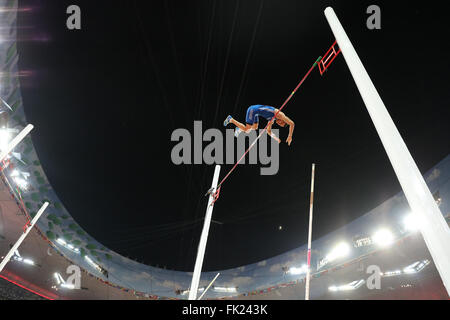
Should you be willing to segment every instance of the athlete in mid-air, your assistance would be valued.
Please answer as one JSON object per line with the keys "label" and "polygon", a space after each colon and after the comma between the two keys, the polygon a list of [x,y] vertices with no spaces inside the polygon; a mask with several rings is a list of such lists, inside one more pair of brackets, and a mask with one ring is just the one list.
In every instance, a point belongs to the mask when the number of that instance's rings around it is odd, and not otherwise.
{"label": "athlete in mid-air", "polygon": [[[252,130],[258,129],[259,119],[261,117],[266,119],[270,123],[267,127],[267,134],[280,143],[281,141],[271,130],[273,123],[276,122],[280,126],[284,128],[286,124],[289,125],[289,134],[286,142],[290,145],[292,141],[292,137],[295,125],[293,121],[282,112],[275,108],[270,106],[262,105],[252,105],[247,109],[246,118],[246,123],[245,125],[233,119],[230,114],[224,121],[224,126],[227,126],[230,122],[236,126],[235,133],[236,138],[242,131],[248,133]],[[270,120],[275,116],[274,122]]]}

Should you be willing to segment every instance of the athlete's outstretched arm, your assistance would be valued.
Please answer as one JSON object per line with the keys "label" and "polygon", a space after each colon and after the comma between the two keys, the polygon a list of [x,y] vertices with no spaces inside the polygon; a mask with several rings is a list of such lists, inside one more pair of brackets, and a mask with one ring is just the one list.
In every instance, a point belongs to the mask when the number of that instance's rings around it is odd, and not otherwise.
{"label": "athlete's outstretched arm", "polygon": [[289,125],[289,134],[287,139],[286,142],[290,145],[292,141],[293,131],[294,131],[295,123],[288,117],[282,112],[279,112],[279,118],[285,122],[285,123]]}
{"label": "athlete's outstretched arm", "polygon": [[268,135],[279,143],[282,141],[271,131],[273,123],[274,123],[274,119],[273,121],[270,121],[267,127],[267,133]]}

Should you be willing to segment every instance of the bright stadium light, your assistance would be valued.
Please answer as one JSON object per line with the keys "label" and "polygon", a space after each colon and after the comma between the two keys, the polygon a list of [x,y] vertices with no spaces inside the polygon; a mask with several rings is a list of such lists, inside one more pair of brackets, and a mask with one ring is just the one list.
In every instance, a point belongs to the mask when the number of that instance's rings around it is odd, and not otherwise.
{"label": "bright stadium light", "polygon": [[214,290],[218,292],[234,293],[238,291],[237,290],[235,287],[214,287]]}
{"label": "bright stadium light", "polygon": [[387,229],[381,229],[377,231],[372,237],[373,242],[380,246],[384,247],[388,246],[393,243],[394,239],[392,232]]}
{"label": "bright stadium light", "polygon": [[[64,280],[60,274],[56,272],[55,274],[54,272],[54,276],[57,282],[57,285],[61,288],[69,289],[71,290],[75,289],[75,286],[73,284],[67,283]],[[55,288],[57,291],[58,289],[58,287],[53,286],[52,288]]]}
{"label": "bright stadium light", "polygon": [[340,258],[344,257],[348,255],[350,251],[350,248],[348,244],[344,242],[341,242],[335,247],[333,249],[326,257],[326,260],[327,258],[328,262],[331,262],[339,258]]}
{"label": "bright stadium light", "polygon": [[331,291],[335,292],[340,291],[346,291],[355,290],[362,286],[365,282],[366,281],[362,279],[360,280],[356,280],[348,284],[343,285],[339,286],[331,286],[328,288],[330,292]]}
{"label": "bright stadium light", "polygon": [[97,264],[88,256],[87,255],[84,257],[87,262],[98,271],[101,272],[102,272],[102,268]]}
{"label": "bright stadium light", "polygon": [[425,260],[421,261],[418,261],[408,266],[403,269],[403,272],[408,274],[417,273],[424,269],[430,262],[429,260]]}
{"label": "bright stadium light", "polygon": [[64,283],[59,286],[62,288],[71,289],[71,290],[75,289],[75,286],[72,284]]}
{"label": "bright stadium light", "polygon": [[[70,250],[74,252],[79,254],[80,252],[79,248],[77,248],[71,244],[66,242],[64,239],[60,238],[59,238],[55,241],[57,242],[61,245]],[[88,258],[84,258],[89,261],[87,262],[92,262],[88,256]]]}
{"label": "bright stadium light", "polygon": [[11,172],[11,174],[10,175],[13,180],[20,188],[25,190],[27,189],[29,184],[28,185],[27,178],[29,177],[29,173],[25,172],[20,172],[19,170],[15,169]]}
{"label": "bright stadium light", "polygon": [[409,274],[418,272],[415,270],[417,269],[415,269],[420,262],[421,261],[418,261],[408,266],[403,269],[403,272]]}
{"label": "bright stadium light", "polygon": [[305,274],[306,273],[308,268],[307,265],[303,265],[303,266],[299,268],[293,267],[292,267],[289,269],[289,273],[293,275]]}
{"label": "bright stadium light", "polygon": [[56,241],[60,244],[64,246],[68,245],[67,244],[66,241],[61,238],[58,238]]}
{"label": "bright stadium light", "polygon": [[402,271],[400,270],[397,270],[393,271],[389,271],[385,272],[382,274],[381,275],[386,277],[395,276],[402,274]]}
{"label": "bright stadium light", "polygon": [[62,283],[61,276],[60,277],[59,273],[54,273],[54,276],[56,280],[58,285]]}
{"label": "bright stadium light", "polygon": [[9,143],[11,136],[10,137],[10,132],[6,129],[5,128],[1,128],[0,131],[0,150],[4,150],[8,148],[7,147]]}
{"label": "bright stadium light", "polygon": [[27,189],[28,185],[28,182],[24,179],[20,177],[15,177],[14,180],[17,185],[22,189]]}

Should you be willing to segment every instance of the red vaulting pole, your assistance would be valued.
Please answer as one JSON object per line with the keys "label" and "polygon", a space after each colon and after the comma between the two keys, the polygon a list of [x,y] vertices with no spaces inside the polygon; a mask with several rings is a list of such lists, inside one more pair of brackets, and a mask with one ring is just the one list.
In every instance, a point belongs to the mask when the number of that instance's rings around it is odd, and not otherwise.
{"label": "red vaulting pole", "polygon": [[307,272],[306,276],[305,293],[305,300],[309,300],[310,287],[310,283],[311,261],[311,248],[312,232],[313,210],[314,187],[314,185],[315,165],[313,162],[312,167],[311,189],[310,200],[309,221],[308,242],[307,263]]}

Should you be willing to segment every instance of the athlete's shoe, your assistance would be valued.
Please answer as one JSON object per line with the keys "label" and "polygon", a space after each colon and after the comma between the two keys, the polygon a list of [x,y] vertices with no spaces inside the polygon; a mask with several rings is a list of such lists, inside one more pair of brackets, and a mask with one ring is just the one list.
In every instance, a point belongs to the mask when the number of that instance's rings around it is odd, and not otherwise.
{"label": "athlete's shoe", "polygon": [[235,128],[235,130],[234,134],[236,138],[238,137],[242,130],[238,128]]}
{"label": "athlete's shoe", "polygon": [[225,119],[224,124],[225,127],[229,124],[232,118],[231,115],[227,115],[229,116]]}

